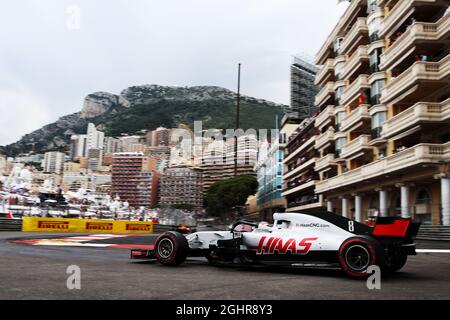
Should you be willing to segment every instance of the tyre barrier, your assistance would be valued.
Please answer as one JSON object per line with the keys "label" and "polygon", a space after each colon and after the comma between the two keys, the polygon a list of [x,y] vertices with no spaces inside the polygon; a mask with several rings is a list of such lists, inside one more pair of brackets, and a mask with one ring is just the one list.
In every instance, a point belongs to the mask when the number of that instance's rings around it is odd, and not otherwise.
{"label": "tyre barrier", "polygon": [[22,219],[16,219],[0,218],[0,231],[21,231],[22,229]]}

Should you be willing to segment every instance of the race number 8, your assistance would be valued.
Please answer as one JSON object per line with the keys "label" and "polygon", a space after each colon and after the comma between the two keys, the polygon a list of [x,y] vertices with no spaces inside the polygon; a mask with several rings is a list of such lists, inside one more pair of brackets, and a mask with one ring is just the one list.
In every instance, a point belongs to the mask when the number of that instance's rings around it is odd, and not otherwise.
{"label": "race number 8", "polygon": [[353,232],[354,230],[354,221],[348,221],[348,228],[349,232]]}

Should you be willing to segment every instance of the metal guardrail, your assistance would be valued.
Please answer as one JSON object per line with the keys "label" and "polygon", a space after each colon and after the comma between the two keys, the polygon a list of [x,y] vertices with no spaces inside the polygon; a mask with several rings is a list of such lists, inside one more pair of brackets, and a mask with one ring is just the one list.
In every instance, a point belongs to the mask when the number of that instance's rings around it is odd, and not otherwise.
{"label": "metal guardrail", "polygon": [[20,219],[16,219],[0,218],[0,231],[21,231],[22,227],[22,220]]}

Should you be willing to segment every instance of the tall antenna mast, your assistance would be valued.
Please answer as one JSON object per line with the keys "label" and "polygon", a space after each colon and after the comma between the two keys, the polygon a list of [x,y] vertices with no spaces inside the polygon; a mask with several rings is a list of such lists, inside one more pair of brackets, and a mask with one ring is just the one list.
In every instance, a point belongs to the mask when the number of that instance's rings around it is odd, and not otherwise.
{"label": "tall antenna mast", "polygon": [[[239,129],[240,115],[240,79],[241,67],[241,63],[238,63],[238,82],[237,91],[236,112],[236,117],[235,130],[238,130]],[[234,155],[234,176],[237,176],[237,172],[238,154],[238,138],[235,131],[235,136]]]}

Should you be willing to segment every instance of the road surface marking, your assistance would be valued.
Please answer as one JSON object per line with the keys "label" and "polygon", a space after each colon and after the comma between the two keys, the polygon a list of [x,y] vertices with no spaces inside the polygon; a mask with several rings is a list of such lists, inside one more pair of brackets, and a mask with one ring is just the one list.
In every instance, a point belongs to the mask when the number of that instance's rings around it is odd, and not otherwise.
{"label": "road surface marking", "polygon": [[450,249],[416,249],[416,252],[421,253],[450,253]]}

